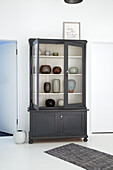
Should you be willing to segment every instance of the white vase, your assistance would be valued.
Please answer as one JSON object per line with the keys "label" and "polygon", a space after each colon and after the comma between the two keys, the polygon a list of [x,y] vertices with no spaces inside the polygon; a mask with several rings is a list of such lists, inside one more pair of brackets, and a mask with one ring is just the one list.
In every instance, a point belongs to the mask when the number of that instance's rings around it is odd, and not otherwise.
{"label": "white vase", "polygon": [[13,138],[16,144],[21,144],[25,142],[26,138],[26,132],[21,130],[18,130],[14,132]]}
{"label": "white vase", "polygon": [[53,79],[52,83],[53,93],[60,93],[60,80],[58,79]]}
{"label": "white vase", "polygon": [[59,99],[57,103],[59,107],[60,106],[64,106],[64,100],[63,99]]}

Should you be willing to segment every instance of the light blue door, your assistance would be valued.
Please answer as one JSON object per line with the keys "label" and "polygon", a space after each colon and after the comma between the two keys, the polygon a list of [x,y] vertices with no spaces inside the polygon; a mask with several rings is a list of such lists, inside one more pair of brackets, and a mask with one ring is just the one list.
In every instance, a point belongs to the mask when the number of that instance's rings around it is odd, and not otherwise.
{"label": "light blue door", "polygon": [[17,91],[17,70],[17,56],[16,52],[17,46],[17,42],[15,41],[0,41],[0,131],[1,131],[8,133],[12,133],[11,134],[15,131],[16,127],[17,112],[18,110],[17,106],[18,102]]}

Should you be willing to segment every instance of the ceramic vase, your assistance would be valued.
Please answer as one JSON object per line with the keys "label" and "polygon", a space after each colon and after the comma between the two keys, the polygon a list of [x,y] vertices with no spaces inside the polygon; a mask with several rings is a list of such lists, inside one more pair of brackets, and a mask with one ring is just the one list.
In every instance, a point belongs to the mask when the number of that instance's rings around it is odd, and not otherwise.
{"label": "ceramic vase", "polygon": [[49,93],[51,89],[51,84],[49,82],[45,82],[44,85],[44,91],[45,93]]}
{"label": "ceramic vase", "polygon": [[13,138],[16,144],[21,144],[25,142],[26,138],[26,132],[22,130],[18,130],[14,132]]}
{"label": "ceramic vase", "polygon": [[53,52],[53,56],[58,56],[60,54],[57,52]]}
{"label": "ceramic vase", "polygon": [[53,93],[60,93],[60,80],[58,79],[53,79],[52,84]]}
{"label": "ceramic vase", "polygon": [[68,93],[73,93],[75,88],[76,84],[75,80],[71,79],[69,79],[68,82]]}
{"label": "ceramic vase", "polygon": [[64,106],[64,100],[63,99],[59,99],[57,102],[57,105],[60,106]]}
{"label": "ceramic vase", "polygon": [[50,74],[51,72],[51,67],[48,65],[41,65],[40,69],[40,73],[45,74]]}
{"label": "ceramic vase", "polygon": [[47,56],[49,56],[51,54],[49,50],[46,50],[44,54]]}
{"label": "ceramic vase", "polygon": [[69,68],[69,73],[72,74],[77,74],[78,72],[78,68],[76,67],[73,67]]}
{"label": "ceramic vase", "polygon": [[53,69],[53,73],[56,74],[60,74],[62,70],[61,67],[57,66],[56,65]]}
{"label": "ceramic vase", "polygon": [[55,101],[52,99],[47,99],[45,103],[46,107],[54,107],[55,105]]}

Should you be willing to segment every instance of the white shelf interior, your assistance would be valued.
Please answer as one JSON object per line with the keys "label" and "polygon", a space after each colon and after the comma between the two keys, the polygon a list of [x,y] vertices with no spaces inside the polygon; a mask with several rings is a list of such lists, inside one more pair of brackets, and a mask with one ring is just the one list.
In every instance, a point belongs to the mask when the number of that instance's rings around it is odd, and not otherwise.
{"label": "white shelf interior", "polygon": [[[39,47],[41,50],[41,54],[39,57],[39,107],[45,107],[45,101],[48,99],[54,99],[55,101],[55,106],[57,106],[57,101],[60,99],[64,99],[64,45],[60,44],[40,44]],[[68,74],[68,79],[73,79],[76,81],[76,85],[75,89],[73,93],[68,93],[68,103],[70,104],[77,103],[81,103],[82,101],[82,51],[81,49],[83,48],[79,47],[69,46],[68,53],[69,56],[68,61],[68,72],[70,67],[77,67],[78,69],[78,73],[76,74]],[[33,50],[33,74],[33,99],[34,103],[37,103],[37,73],[36,75],[37,71],[37,54],[36,56],[37,51],[35,50]],[[60,93],[53,93],[52,87],[52,83],[53,79],[59,79],[60,81]],[[49,74],[42,74],[40,73],[40,69],[41,65],[50,65],[51,69],[51,73]],[[46,82],[50,82],[51,84],[51,89],[50,93],[45,93],[44,90],[44,83]],[[53,67],[54,67],[57,66],[61,67],[62,71],[60,74],[54,74],[53,71]],[[51,53],[51,55],[49,56],[44,56],[45,50],[49,50]],[[53,56],[53,52],[58,52],[59,54],[59,56]]]}

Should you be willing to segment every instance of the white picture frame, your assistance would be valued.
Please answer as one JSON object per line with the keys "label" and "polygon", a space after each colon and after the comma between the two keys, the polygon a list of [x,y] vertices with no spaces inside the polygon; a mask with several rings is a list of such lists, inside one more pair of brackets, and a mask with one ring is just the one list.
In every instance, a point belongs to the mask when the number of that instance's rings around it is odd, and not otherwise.
{"label": "white picture frame", "polygon": [[80,38],[80,23],[78,22],[63,22],[63,39],[68,39],[79,40]]}

